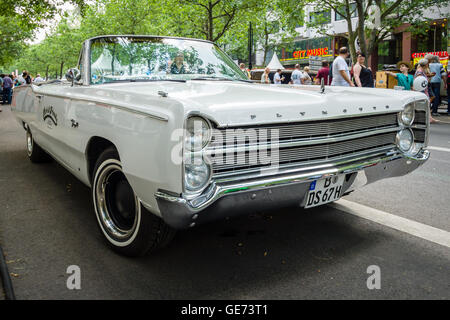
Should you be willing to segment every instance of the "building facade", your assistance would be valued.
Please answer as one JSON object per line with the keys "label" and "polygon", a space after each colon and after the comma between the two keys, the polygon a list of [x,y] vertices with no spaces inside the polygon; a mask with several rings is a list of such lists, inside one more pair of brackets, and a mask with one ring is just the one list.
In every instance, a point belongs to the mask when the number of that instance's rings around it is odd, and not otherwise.
{"label": "building facade", "polygon": [[[314,70],[319,65],[318,61],[327,60],[332,61],[337,54],[339,47],[348,46],[348,41],[346,37],[348,30],[347,21],[334,10],[326,11],[318,11],[311,5],[305,7],[305,20],[302,26],[296,28],[297,35],[292,43],[280,43],[277,49],[266,55],[267,61],[263,61],[263,53],[260,49],[256,55],[256,65],[267,65],[275,51],[283,65],[287,68],[292,68],[295,64],[308,65]],[[380,70],[385,65],[396,64],[399,60],[408,61],[414,64],[418,61],[418,57],[422,56],[429,52],[433,52],[441,57],[441,62],[446,66],[448,62],[449,42],[448,38],[449,30],[448,17],[450,13],[450,4],[443,8],[433,7],[423,10],[422,15],[423,19],[430,19],[429,28],[421,35],[415,35],[409,30],[410,24],[404,24],[396,29],[378,45],[378,50],[371,57],[368,62],[372,70]],[[323,24],[323,28],[329,36],[325,36],[315,28],[308,28],[306,23],[314,21],[318,16]],[[354,31],[357,24],[357,12],[353,10],[352,21]],[[351,4],[351,9],[355,8],[356,4]]]}

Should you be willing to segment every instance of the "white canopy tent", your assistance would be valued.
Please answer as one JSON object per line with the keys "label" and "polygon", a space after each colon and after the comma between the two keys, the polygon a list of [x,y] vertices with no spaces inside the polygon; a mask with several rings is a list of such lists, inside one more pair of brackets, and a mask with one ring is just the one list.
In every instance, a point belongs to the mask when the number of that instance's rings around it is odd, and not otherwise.
{"label": "white canopy tent", "polygon": [[277,54],[275,53],[274,53],[272,58],[270,62],[270,63],[266,66],[272,70],[276,70],[279,69],[283,70],[285,69],[278,58]]}

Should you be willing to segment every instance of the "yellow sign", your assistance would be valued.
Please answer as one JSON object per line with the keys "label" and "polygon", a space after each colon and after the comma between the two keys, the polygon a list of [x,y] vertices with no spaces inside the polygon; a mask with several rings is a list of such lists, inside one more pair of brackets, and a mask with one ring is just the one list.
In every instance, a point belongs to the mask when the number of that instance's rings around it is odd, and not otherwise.
{"label": "yellow sign", "polygon": [[[449,56],[447,51],[441,51],[439,52],[428,52],[436,56],[439,56],[440,62],[446,69],[448,65]],[[427,53],[423,52],[425,53],[414,53],[412,54],[413,62],[413,66],[415,66],[420,60],[424,58],[424,57]]]}
{"label": "yellow sign", "polygon": [[[440,58],[440,62],[444,67],[445,68],[447,69],[448,64],[448,60],[450,59],[446,58],[447,59]],[[422,59],[424,58],[422,57],[418,57],[413,60],[413,66],[414,66]]]}

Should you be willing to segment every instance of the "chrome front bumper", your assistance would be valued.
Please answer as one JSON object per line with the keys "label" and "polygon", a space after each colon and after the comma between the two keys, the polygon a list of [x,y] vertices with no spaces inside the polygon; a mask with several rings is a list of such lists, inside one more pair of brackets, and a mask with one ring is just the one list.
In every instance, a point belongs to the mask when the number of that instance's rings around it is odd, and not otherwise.
{"label": "chrome front bumper", "polygon": [[386,178],[405,175],[416,169],[428,159],[430,154],[428,150],[421,150],[416,157],[408,157],[397,152],[391,152],[381,155],[361,157],[342,163],[303,168],[296,171],[282,172],[269,176],[256,177],[239,181],[219,182],[211,184],[201,195],[191,200],[186,199],[181,196],[172,195],[167,192],[159,191],[155,194],[162,217],[166,223],[175,228],[180,229],[191,227],[204,222],[219,219],[225,217],[283,207],[298,206],[303,207],[305,199],[311,182],[315,180],[340,174],[346,174],[343,187],[344,193],[348,193],[364,185]]}

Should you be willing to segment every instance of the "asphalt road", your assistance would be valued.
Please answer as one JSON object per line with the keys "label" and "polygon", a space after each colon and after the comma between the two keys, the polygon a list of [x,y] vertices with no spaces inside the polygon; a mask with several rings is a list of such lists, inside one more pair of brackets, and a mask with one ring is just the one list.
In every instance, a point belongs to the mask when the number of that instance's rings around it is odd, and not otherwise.
{"label": "asphalt road", "polygon": [[[151,256],[135,259],[119,256],[108,249],[97,228],[90,196],[90,190],[55,162],[36,166],[27,159],[25,145],[25,133],[13,118],[8,107],[4,107],[0,117],[0,244],[6,254],[17,299],[329,299],[450,299],[450,248],[336,209],[331,205],[309,210],[287,209],[215,222],[178,233],[170,247]],[[353,193],[345,199],[444,230],[450,231],[449,207],[450,167],[450,118],[440,117],[444,122],[431,127],[430,145],[441,149],[432,152],[432,157],[423,167],[408,176],[381,181]],[[81,268],[81,290],[67,290],[67,268],[72,264]],[[380,266],[381,274],[381,289],[367,289],[367,268],[372,265]]]}

